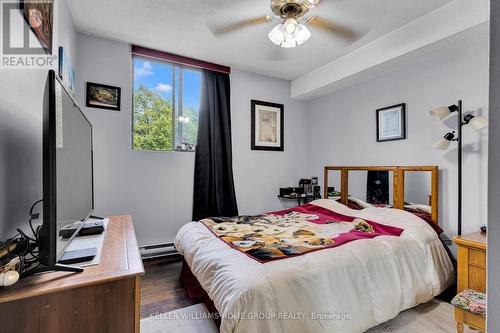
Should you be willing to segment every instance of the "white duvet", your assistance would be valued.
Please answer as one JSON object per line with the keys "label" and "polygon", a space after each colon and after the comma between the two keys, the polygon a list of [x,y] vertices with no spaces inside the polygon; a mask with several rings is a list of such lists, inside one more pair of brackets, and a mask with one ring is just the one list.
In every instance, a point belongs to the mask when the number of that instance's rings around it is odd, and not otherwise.
{"label": "white duvet", "polygon": [[191,270],[214,303],[222,318],[220,332],[225,333],[280,333],[361,332],[395,317],[399,312],[430,300],[449,286],[454,279],[453,266],[435,232],[424,221],[412,214],[401,210],[386,208],[368,208],[361,210],[353,210],[333,200],[321,199],[312,203],[345,215],[358,217],[405,229],[400,237],[386,236],[354,241],[338,247],[314,252],[299,256],[262,264],[233,249],[216,237],[201,223],[191,222],[179,229],[174,245],[184,257]]}

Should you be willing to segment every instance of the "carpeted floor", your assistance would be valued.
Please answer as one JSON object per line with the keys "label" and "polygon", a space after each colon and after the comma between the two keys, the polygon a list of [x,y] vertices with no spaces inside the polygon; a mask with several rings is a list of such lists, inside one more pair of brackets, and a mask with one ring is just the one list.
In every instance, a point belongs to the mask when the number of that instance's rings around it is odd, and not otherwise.
{"label": "carpeted floor", "polygon": [[[396,333],[456,333],[456,325],[454,319],[454,307],[448,303],[435,299],[427,303],[406,311],[402,313],[392,320],[382,324],[367,331],[367,333],[383,333],[387,332]],[[185,333],[217,333],[218,331],[212,320],[206,318],[208,311],[202,303],[191,306],[159,315],[154,318],[145,318],[141,320],[141,332],[146,333],[180,332]],[[473,332],[466,328],[465,332]]]}

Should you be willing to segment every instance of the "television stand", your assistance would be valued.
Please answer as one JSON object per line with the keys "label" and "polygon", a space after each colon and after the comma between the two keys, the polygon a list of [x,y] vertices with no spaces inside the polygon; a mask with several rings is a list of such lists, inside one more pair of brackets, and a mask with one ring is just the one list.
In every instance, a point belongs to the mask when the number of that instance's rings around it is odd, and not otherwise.
{"label": "television stand", "polygon": [[[34,275],[20,280],[12,286],[0,288],[0,332],[30,333],[35,332],[60,332],[83,333],[93,332],[106,333],[140,333],[140,279],[144,271],[132,221],[129,216],[109,217],[98,264],[85,267],[84,271],[78,274],[59,272]],[[55,265],[62,270],[67,267],[61,265]]]}

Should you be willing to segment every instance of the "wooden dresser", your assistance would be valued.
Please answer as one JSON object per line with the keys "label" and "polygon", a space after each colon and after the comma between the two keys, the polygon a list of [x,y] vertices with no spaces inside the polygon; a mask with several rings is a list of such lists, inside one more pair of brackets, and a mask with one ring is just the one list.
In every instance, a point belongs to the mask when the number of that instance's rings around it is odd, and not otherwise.
{"label": "wooden dresser", "polygon": [[140,332],[140,278],[144,271],[131,218],[127,216],[116,216],[109,219],[103,245],[100,261],[98,265],[86,267],[83,273],[68,273],[56,272],[38,275],[21,280],[14,286],[0,289],[0,331],[5,333],[16,332],[49,332],[53,333],[78,332]]}
{"label": "wooden dresser", "polygon": [[[478,232],[455,237],[454,240],[458,247],[458,259],[457,294],[465,289],[472,289],[479,292],[486,293],[486,261],[487,239],[486,233]],[[481,316],[456,308],[455,312],[455,316],[457,323],[457,332],[463,332],[463,324],[475,329],[485,332],[485,319]]]}

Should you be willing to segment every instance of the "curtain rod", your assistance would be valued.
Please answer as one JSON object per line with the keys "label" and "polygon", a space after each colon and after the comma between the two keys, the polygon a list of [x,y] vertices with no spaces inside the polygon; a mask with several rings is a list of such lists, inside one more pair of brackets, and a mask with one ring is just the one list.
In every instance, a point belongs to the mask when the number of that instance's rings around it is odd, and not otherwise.
{"label": "curtain rod", "polygon": [[209,70],[230,74],[231,72],[231,68],[226,66],[195,59],[183,56],[161,51],[151,49],[135,45],[131,45],[131,52],[136,55],[149,57],[176,63]]}

